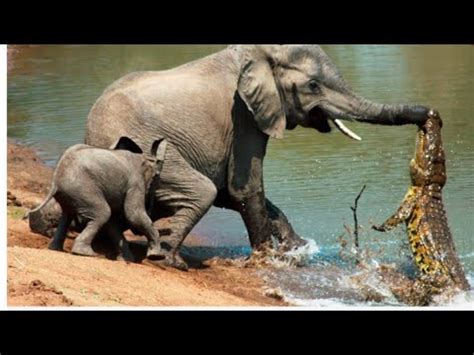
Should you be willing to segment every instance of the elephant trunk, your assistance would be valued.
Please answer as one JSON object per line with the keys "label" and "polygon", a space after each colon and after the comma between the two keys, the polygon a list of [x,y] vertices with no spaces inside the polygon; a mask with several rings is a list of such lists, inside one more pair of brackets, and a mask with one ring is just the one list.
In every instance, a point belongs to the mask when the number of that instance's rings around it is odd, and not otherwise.
{"label": "elephant trunk", "polygon": [[374,103],[364,98],[358,97],[356,95],[355,99],[357,103],[358,107],[354,113],[360,117],[355,120],[362,122],[374,123],[378,124],[391,125],[418,124],[424,123],[427,119],[430,108],[421,105],[413,104],[384,104]]}
{"label": "elephant trunk", "polygon": [[414,104],[385,104],[375,103],[357,95],[347,92],[334,92],[330,95],[334,98],[322,104],[322,108],[334,119],[356,120],[356,121],[376,124],[389,125],[419,124],[423,124],[428,117],[429,108],[425,106]]}

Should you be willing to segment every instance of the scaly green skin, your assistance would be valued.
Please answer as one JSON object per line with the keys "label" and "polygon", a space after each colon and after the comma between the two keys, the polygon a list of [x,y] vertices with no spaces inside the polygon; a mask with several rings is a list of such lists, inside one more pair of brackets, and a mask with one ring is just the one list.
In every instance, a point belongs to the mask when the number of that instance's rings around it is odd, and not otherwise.
{"label": "scaly green skin", "polygon": [[414,158],[410,161],[410,174],[412,183],[401,205],[395,214],[388,219],[380,226],[372,227],[379,231],[386,231],[392,229],[402,222],[406,222],[410,247],[416,264],[422,274],[423,279],[438,288],[458,287],[467,291],[470,287],[458,258],[452,238],[442,200],[442,189],[447,179],[445,163],[445,156],[441,136],[442,122],[437,112],[432,112],[425,124],[419,128],[417,135],[417,145]]}

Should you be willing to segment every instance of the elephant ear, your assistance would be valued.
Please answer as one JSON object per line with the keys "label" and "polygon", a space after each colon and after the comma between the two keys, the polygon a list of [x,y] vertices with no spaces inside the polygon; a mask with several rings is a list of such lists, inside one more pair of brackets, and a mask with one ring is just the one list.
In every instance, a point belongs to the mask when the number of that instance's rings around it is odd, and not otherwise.
{"label": "elephant ear", "polygon": [[127,150],[134,153],[141,154],[143,153],[142,149],[130,138],[125,136],[121,136],[115,143],[110,146],[110,149],[115,150]]}
{"label": "elephant ear", "polygon": [[240,54],[241,68],[238,84],[238,93],[254,116],[254,118],[260,130],[272,137],[277,138],[282,138],[286,125],[286,119],[279,92],[274,76],[271,63],[274,61],[273,57],[280,50],[272,47],[264,49],[262,46],[245,46]]}

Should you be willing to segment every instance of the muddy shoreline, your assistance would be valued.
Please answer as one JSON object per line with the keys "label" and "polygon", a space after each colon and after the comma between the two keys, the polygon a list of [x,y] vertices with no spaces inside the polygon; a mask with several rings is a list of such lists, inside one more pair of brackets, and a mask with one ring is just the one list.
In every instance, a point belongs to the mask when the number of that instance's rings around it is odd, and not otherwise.
{"label": "muddy shoreline", "polygon": [[[254,307],[259,306],[287,306],[286,302],[273,295],[266,290],[264,282],[257,274],[255,269],[205,261],[186,272],[170,269],[161,269],[147,265],[109,260],[104,257],[94,258],[83,257],[47,250],[49,238],[30,231],[27,221],[20,219],[26,210],[38,204],[48,192],[53,171],[37,155],[34,150],[9,140],[7,144],[7,190],[8,195],[7,218],[7,270],[8,306],[45,306],[49,307],[60,306],[200,306]],[[190,235],[186,242],[186,246],[200,246],[202,241],[198,235]],[[65,249],[70,250],[74,234],[67,239]]]}

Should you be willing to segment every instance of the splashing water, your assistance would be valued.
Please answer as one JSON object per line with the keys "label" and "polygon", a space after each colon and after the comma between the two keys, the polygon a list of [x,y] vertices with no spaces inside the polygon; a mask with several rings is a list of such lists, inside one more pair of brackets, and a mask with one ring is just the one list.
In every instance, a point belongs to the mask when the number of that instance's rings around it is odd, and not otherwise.
{"label": "splashing water", "polygon": [[461,292],[456,295],[450,299],[446,300],[441,297],[440,298],[436,297],[435,300],[436,306],[443,307],[455,308],[460,309],[467,309],[474,310],[474,273],[469,273],[471,274],[466,275],[468,281],[471,287],[472,288],[468,291]]}
{"label": "splashing water", "polygon": [[[404,274],[404,265],[384,264],[368,253],[362,253],[358,252],[359,264],[352,263],[341,257],[341,252],[334,248],[320,248],[316,245],[307,248],[305,253],[301,251],[305,262],[304,266],[288,269],[288,264],[282,263],[279,259],[273,261],[274,269],[263,269],[259,271],[268,285],[281,290],[284,299],[291,304],[297,306],[316,308],[333,308],[388,307],[403,307],[408,305],[397,300],[391,288],[400,280],[401,285],[408,280]],[[460,292],[451,297],[441,295],[433,297],[432,307],[444,307],[464,309],[474,309],[474,290]],[[401,277],[395,281],[384,279],[381,267],[394,272]],[[473,273],[467,275],[469,283],[473,285]]]}
{"label": "splashing water", "polygon": [[312,258],[320,251],[320,247],[317,244],[315,240],[311,239],[305,239],[307,243],[307,244],[304,245],[298,248],[293,249],[285,253],[288,257],[291,257],[300,260],[301,264],[304,264],[311,261]]}
{"label": "splashing water", "polygon": [[311,240],[306,240],[307,244],[303,246],[296,248],[290,250],[284,253],[277,252],[272,255],[266,257],[266,265],[276,268],[288,268],[294,266],[303,266],[309,264],[314,256],[319,252],[320,248],[314,240],[310,239]]}

